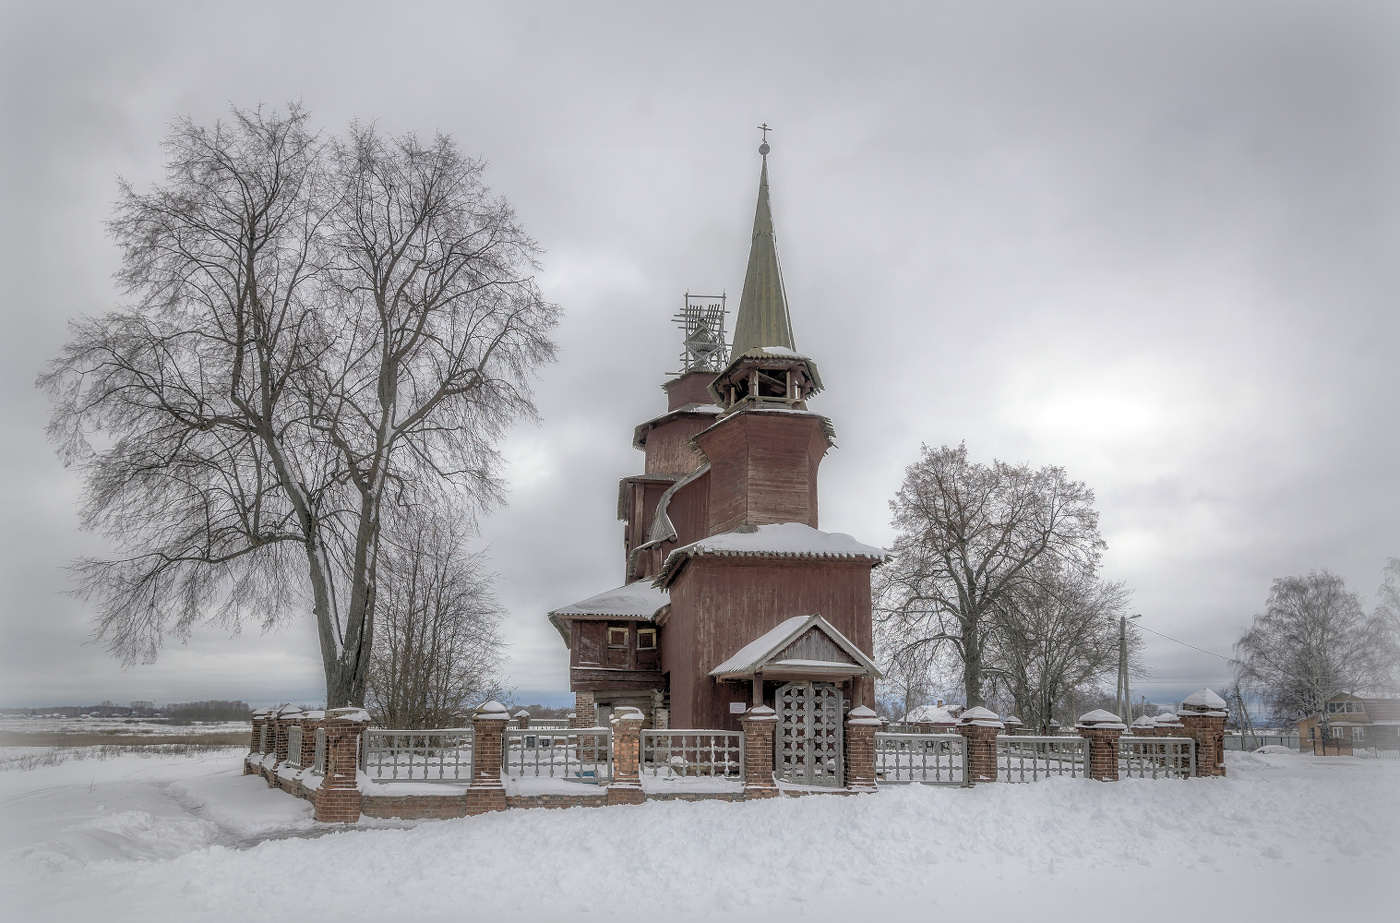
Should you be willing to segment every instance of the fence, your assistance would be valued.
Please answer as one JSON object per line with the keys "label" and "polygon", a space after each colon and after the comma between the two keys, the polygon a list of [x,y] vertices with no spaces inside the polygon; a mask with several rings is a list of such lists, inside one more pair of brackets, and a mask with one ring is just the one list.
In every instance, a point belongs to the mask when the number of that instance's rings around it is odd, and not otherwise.
{"label": "fence", "polygon": [[1119,778],[1187,778],[1195,775],[1195,740],[1190,738],[1141,738],[1122,736],[1119,740]]}
{"label": "fence", "polygon": [[641,735],[641,772],[656,777],[665,772],[665,776],[692,777],[707,776],[742,779],[744,762],[744,735],[740,732],[717,731],[713,730],[697,731],[642,730]]}
{"label": "fence", "polygon": [[320,726],[315,729],[315,745],[314,761],[312,769],[313,774],[325,776],[326,753],[327,746],[326,741],[326,730]]}
{"label": "fence", "polygon": [[[567,729],[570,721],[566,718],[529,718],[529,729]],[[518,721],[512,720],[511,727],[518,727]]]}
{"label": "fence", "polygon": [[1012,782],[1034,781],[1054,776],[1085,777],[1088,757],[1087,741],[1083,737],[1018,735],[998,735],[996,742],[997,777],[999,781]]}
{"label": "fence", "polygon": [[967,755],[964,738],[957,734],[903,733],[876,732],[875,737],[875,781],[879,784],[926,784],[963,785],[967,779]]}
{"label": "fence", "polygon": [[504,772],[507,777],[526,779],[551,778],[568,781],[603,784],[612,780],[612,732],[609,728],[565,729],[506,728],[503,749]]}
{"label": "fence", "polygon": [[287,756],[284,762],[285,766],[299,769],[302,768],[302,762],[303,726],[293,724],[288,729],[288,741]]}
{"label": "fence", "polygon": [[1287,747],[1296,750],[1300,749],[1300,737],[1296,734],[1227,734],[1224,738],[1224,749],[1235,751],[1252,751],[1264,746],[1270,745]]}
{"label": "fence", "polygon": [[[434,782],[465,782],[471,779],[473,744],[472,728],[458,728],[412,731],[371,728],[364,732],[361,742],[361,769],[375,782],[429,781]],[[319,754],[324,748],[324,737],[318,733],[318,763],[322,760]]]}
{"label": "fence", "polygon": [[269,727],[268,723],[264,723],[259,728],[259,742],[258,753],[265,753],[269,752],[268,745]]}

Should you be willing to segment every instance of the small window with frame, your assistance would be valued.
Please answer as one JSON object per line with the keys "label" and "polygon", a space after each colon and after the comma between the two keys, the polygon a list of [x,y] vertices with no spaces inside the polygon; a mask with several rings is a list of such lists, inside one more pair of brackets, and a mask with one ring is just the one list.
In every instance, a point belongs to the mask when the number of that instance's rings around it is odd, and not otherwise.
{"label": "small window with frame", "polygon": [[628,647],[628,636],[629,632],[626,627],[609,627],[607,635],[609,648],[619,648],[624,649]]}
{"label": "small window with frame", "polygon": [[657,647],[657,630],[653,628],[649,629],[639,629],[637,633],[637,646],[638,650],[655,650]]}

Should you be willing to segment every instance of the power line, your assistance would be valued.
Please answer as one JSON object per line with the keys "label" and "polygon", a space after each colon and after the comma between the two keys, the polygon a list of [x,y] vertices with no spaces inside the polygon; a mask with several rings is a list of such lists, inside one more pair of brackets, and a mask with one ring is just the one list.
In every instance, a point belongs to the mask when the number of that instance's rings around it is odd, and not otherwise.
{"label": "power line", "polygon": [[1138,626],[1144,630],[1170,641],[1187,647],[1202,653],[1232,662],[1233,658],[1202,649],[1186,642],[1167,636],[1148,627],[1139,623]]}

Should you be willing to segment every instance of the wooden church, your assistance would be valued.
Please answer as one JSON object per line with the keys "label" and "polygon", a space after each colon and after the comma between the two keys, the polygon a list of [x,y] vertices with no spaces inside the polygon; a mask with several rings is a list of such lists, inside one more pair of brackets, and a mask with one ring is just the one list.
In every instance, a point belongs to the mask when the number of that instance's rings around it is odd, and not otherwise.
{"label": "wooden church", "polygon": [[635,427],[633,445],[645,453],[644,472],[620,481],[617,513],[624,526],[625,584],[548,613],[570,649],[570,683],[576,697],[576,727],[605,724],[614,707],[640,707],[652,727],[739,730],[741,716],[753,705],[767,705],[778,712],[775,767],[781,778],[838,785],[844,712],[873,702],[871,571],[886,559],[883,550],[819,528],[817,474],[822,459],[834,445],[831,421],[807,407],[823,385],[815,362],[797,349],[776,250],[768,181],[768,143],[764,143],[751,247],[732,343],[726,348],[724,299],[689,296],[679,319],[686,334],[682,372],[662,385],[668,399],[665,412]]}

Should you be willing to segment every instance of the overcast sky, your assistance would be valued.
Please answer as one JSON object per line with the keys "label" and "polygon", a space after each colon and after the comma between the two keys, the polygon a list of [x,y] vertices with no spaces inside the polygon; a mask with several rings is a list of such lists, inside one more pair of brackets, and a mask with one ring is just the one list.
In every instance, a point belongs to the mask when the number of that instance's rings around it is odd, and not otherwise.
{"label": "overcast sky", "polygon": [[[113,306],[116,253],[104,230],[120,174],[144,189],[160,175],[166,126],[180,114],[208,123],[237,107],[301,100],[330,132],[358,117],[396,131],[445,132],[492,162],[488,178],[546,250],[542,289],[565,309],[560,357],[538,383],[542,423],[509,439],[510,505],[482,524],[508,617],[509,679],[523,701],[567,698],[566,651],[543,613],[623,581],[616,480],[641,469],[631,427],[665,408],[659,385],[675,367],[680,338],[669,321],[686,291],[741,290],[759,169],[757,123],[773,124],[770,172],[777,236],[798,348],[819,360],[827,389],[811,406],[834,420],[840,445],[821,466],[821,527],[882,545],[892,540],[887,503],[922,444],[966,443],[972,458],[1062,465],[1097,491],[1109,577],[1127,582],[1146,627],[1224,655],[1280,576],[1328,567],[1372,603],[1386,557],[1400,555],[1400,7],[1392,3],[758,4],[64,3],[4,4],[0,220],[3,530],[0,534],[0,705],[239,697],[253,702],[322,700],[322,671],[310,620],[270,636],[204,630],[151,665],[125,670],[88,639],[91,609],[64,595],[66,561],[104,546],[76,528],[77,479],[57,463],[43,432],[49,408],[32,381],[64,341],[67,319]],[[1149,696],[1163,702],[1228,678],[1226,661],[1148,634]]]}

